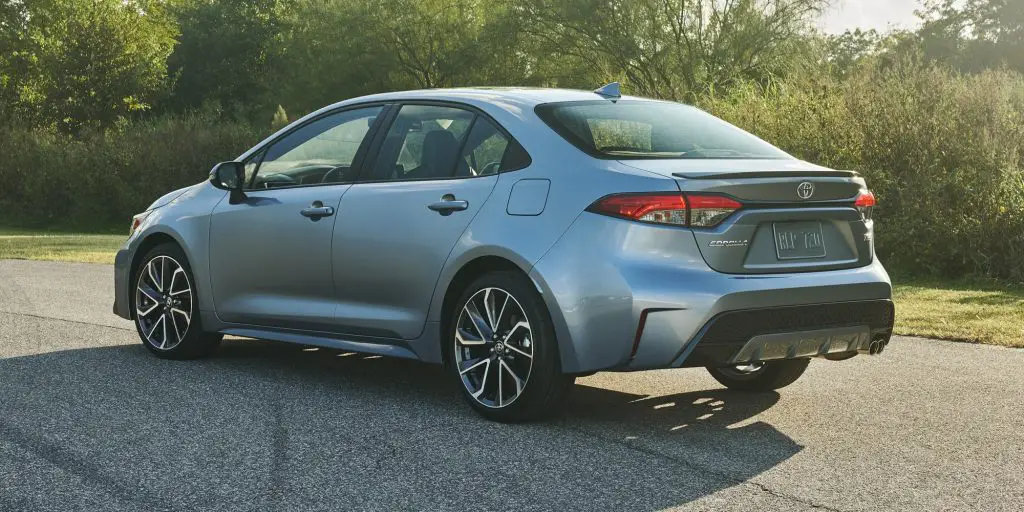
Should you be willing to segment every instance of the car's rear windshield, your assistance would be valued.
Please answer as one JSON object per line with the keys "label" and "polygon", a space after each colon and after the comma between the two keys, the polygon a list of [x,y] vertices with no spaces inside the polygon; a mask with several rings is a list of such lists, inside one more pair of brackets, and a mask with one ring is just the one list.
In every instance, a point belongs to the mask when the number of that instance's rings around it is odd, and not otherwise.
{"label": "car's rear windshield", "polygon": [[792,157],[774,146],[732,125],[696,108],[676,103],[655,101],[625,100],[614,102],[606,100],[541,104],[536,110],[539,116],[561,136],[587,153],[600,158],[629,159],[788,159]]}

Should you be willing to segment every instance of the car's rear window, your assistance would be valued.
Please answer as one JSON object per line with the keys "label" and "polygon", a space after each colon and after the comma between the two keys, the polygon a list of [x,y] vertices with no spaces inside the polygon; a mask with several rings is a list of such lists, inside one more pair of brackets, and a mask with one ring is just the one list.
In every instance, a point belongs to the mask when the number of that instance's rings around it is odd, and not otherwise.
{"label": "car's rear window", "polygon": [[672,159],[788,159],[792,157],[774,146],[732,125],[696,108],[676,103],[653,101],[623,100],[618,101],[599,100],[593,101],[554,103],[539,105],[536,110],[539,116],[565,139],[589,154],[602,158],[629,159],[667,158]]}

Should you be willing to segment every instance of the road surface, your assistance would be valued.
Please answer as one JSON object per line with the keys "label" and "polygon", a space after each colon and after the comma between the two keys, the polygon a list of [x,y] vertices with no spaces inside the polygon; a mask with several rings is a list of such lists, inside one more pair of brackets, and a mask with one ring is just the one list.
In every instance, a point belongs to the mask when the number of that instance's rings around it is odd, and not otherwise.
{"label": "road surface", "polygon": [[956,510],[1007,511],[1024,509],[1024,350],[897,337],[882,356],[840,362],[814,361],[802,379],[778,394],[750,396],[726,392],[701,369],[601,375],[580,379],[562,416],[546,423],[512,426],[489,423],[474,415],[439,368],[419,363],[252,340],[228,340],[215,358],[187,363],[154,359],[141,345],[130,323],[111,315],[112,268],[104,265],[0,261],[0,510],[495,510],[534,509],[557,510]]}

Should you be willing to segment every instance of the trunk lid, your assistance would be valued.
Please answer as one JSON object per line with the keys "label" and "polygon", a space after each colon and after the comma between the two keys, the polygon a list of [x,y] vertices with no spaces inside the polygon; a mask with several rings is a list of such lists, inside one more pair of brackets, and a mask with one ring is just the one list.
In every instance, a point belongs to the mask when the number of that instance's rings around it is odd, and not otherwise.
{"label": "trunk lid", "polygon": [[796,160],[637,160],[621,161],[626,165],[675,179],[682,192],[728,196],[742,203],[743,207],[713,228],[692,228],[700,252],[708,265],[716,271],[733,274],[759,274],[834,270],[867,266],[873,259],[873,226],[854,205],[857,196],[866,188],[864,180],[855,172],[833,170]]}

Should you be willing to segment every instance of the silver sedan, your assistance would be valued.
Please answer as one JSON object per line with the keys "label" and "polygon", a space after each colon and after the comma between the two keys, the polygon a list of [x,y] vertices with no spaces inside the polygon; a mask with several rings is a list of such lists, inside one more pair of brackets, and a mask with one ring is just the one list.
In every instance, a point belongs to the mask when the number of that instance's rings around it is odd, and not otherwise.
{"label": "silver sedan", "polygon": [[160,358],[185,359],[208,355],[226,334],[443,363],[470,405],[485,417],[500,421],[526,421],[556,411],[577,376],[602,372],[705,366],[725,387],[754,392],[781,388],[798,379],[812,358],[839,360],[883,351],[894,326],[890,279],[874,255],[872,211],[876,200],[857,172],[828,169],[801,161],[702,110],[680,104],[622,96],[614,84],[592,92],[543,89],[466,89],[395,92],[352,99],[323,108],[279,131],[232,161],[216,165],[205,182],[166,194],[133,219],[131,234],[116,258],[114,312],[134,321],[144,345]]}

